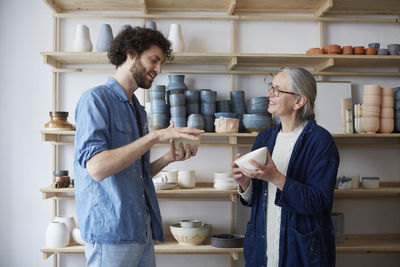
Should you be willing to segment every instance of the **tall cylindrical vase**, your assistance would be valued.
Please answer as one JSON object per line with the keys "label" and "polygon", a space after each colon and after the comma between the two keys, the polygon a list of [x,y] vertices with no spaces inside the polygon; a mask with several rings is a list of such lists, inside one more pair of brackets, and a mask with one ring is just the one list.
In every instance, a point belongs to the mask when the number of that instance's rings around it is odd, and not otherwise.
{"label": "tall cylindrical vase", "polygon": [[89,28],[85,25],[78,24],[76,27],[75,36],[74,40],[73,41],[73,51],[78,52],[88,52],[92,51],[93,45],[92,47],[92,43],[90,39]]}
{"label": "tall cylindrical vase", "polygon": [[112,29],[110,25],[108,24],[102,24],[101,27],[98,39],[96,45],[96,51],[99,52],[108,52],[109,48],[110,50],[111,43],[114,37],[113,36]]}
{"label": "tall cylindrical vase", "polygon": [[172,48],[174,52],[184,52],[185,48],[184,38],[183,40],[183,38],[180,24],[171,24],[170,26],[170,30],[168,39],[170,40],[172,44]]}

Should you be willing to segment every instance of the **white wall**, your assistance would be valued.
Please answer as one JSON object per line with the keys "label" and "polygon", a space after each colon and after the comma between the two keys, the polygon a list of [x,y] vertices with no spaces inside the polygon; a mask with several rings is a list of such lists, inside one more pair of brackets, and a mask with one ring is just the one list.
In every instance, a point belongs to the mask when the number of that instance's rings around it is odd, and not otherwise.
{"label": "white wall", "polygon": [[[51,218],[51,201],[41,199],[40,188],[49,186],[51,181],[51,144],[42,142],[39,132],[49,119],[48,113],[51,109],[51,68],[43,63],[39,51],[52,51],[52,19],[50,9],[41,1],[10,1],[0,0],[0,57],[2,61],[0,76],[2,83],[0,91],[0,117],[2,122],[0,144],[0,215],[0,266],[52,266],[52,259],[43,260],[40,249],[44,244],[44,235],[46,227]],[[317,25],[309,22],[243,22],[239,28],[240,36],[238,46],[241,52],[304,53],[307,48],[317,46]],[[335,205],[335,211],[345,212],[345,233],[400,233],[400,219],[398,201],[338,201]],[[400,165],[400,149],[342,149],[339,174],[379,175],[385,181],[399,181]],[[337,43],[343,45],[364,45],[375,40],[383,45],[395,42],[399,43],[400,29],[398,25],[380,24],[358,24],[332,23],[327,26],[327,43]],[[165,223],[177,222],[183,217],[196,217],[214,225],[215,233],[221,233],[229,230],[229,203],[213,202],[168,202],[160,203]],[[228,52],[230,48],[229,22],[181,21],[188,52]],[[60,110],[70,111],[69,121],[73,122],[73,112],[76,101],[84,90],[104,82],[109,74],[101,73],[69,73],[60,75]],[[168,168],[194,168],[200,181],[211,181],[211,172],[229,170],[230,148],[201,148],[197,157],[186,162],[174,164]],[[77,20],[67,19],[62,23],[61,50],[70,51],[75,24],[80,23],[90,26],[92,43],[95,44],[101,23],[111,23],[115,35],[124,23],[139,24],[138,20],[101,20],[87,19]],[[191,266],[229,266],[229,256],[207,255],[157,255],[157,266],[185,266],[189,260]],[[394,266],[400,264],[400,256],[396,254],[338,254],[338,266]],[[185,80],[191,89],[210,88],[217,90],[220,99],[228,99],[230,82],[228,75],[187,75]],[[362,98],[361,90],[363,84],[377,83],[386,86],[400,86],[399,78],[365,77],[330,77],[329,80],[352,80],[354,102],[359,103]],[[236,77],[237,89],[245,89],[247,98],[266,94],[261,74]],[[60,256],[62,266],[84,266],[84,258],[82,254]],[[63,158],[58,167],[72,171],[72,147],[64,147],[59,150]],[[250,211],[239,206],[237,210],[238,232],[243,233]],[[60,208],[62,214],[75,215],[73,201],[63,201]],[[157,21],[158,28],[167,36],[170,20]],[[160,147],[153,150],[152,159],[161,154],[166,148]],[[165,74],[157,78],[156,84],[166,84],[168,80]],[[209,161],[210,154],[221,161]],[[245,153],[246,149],[240,148],[238,152]]]}

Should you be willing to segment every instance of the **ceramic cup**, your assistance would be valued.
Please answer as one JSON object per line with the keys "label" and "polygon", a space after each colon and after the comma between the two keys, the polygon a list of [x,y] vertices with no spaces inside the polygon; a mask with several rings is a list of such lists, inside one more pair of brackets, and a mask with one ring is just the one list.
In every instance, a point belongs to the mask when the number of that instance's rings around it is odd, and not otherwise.
{"label": "ceramic cup", "polygon": [[182,188],[194,188],[196,183],[195,171],[193,170],[182,170],[178,171],[178,185]]}
{"label": "ceramic cup", "polygon": [[167,182],[173,182],[177,183],[178,177],[178,170],[165,170],[160,172],[163,178],[164,176],[166,181]]}

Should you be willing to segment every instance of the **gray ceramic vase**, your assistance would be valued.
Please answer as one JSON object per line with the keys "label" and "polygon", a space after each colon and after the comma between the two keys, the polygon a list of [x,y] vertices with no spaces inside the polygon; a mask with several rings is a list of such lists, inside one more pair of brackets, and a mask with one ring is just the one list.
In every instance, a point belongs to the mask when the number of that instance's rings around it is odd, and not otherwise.
{"label": "gray ceramic vase", "polygon": [[110,49],[111,43],[111,42],[113,39],[113,35],[111,26],[108,24],[102,24],[101,27],[98,39],[96,45],[96,51],[99,52],[106,52]]}
{"label": "gray ceramic vase", "polygon": [[157,27],[155,22],[153,21],[146,21],[145,28],[151,29],[153,30],[157,30]]}

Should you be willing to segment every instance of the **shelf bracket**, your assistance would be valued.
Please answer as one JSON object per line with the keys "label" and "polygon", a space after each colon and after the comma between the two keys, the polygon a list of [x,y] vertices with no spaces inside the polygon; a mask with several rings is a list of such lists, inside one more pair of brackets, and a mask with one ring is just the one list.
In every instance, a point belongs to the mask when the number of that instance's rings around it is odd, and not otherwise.
{"label": "shelf bracket", "polygon": [[326,0],[321,6],[318,10],[315,11],[314,16],[315,17],[319,17],[317,18],[324,16],[333,6],[333,0]]}
{"label": "shelf bracket", "polygon": [[228,66],[228,70],[233,70],[237,65],[237,58],[236,56],[234,57],[230,60],[230,62]]}
{"label": "shelf bracket", "polygon": [[229,144],[234,145],[238,144],[237,143],[237,137],[233,136],[231,136],[227,138],[229,139],[228,140]]}
{"label": "shelf bracket", "polygon": [[230,2],[228,10],[227,15],[233,15],[235,10],[236,4],[236,0],[231,0],[231,2]]}
{"label": "shelf bracket", "polygon": [[44,0],[44,1],[53,11],[57,13],[61,13],[62,11],[54,2],[53,0]]}
{"label": "shelf bracket", "polygon": [[140,0],[140,6],[141,4],[143,14],[147,14],[148,12],[146,1],[147,0]]}
{"label": "shelf bracket", "polygon": [[236,261],[238,260],[238,253],[236,252],[230,252],[230,254],[233,260]]}
{"label": "shelf bracket", "polygon": [[43,252],[43,259],[47,259],[52,255],[55,253],[51,252]]}
{"label": "shelf bracket", "polygon": [[44,63],[48,64],[54,67],[55,68],[59,67],[58,66],[57,61],[50,57],[51,56],[44,55],[43,58]]}
{"label": "shelf bracket", "polygon": [[325,70],[330,67],[334,66],[334,59],[332,58],[330,58],[314,66],[314,70],[317,72],[319,72]]}

